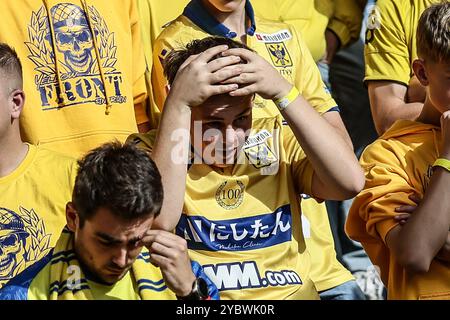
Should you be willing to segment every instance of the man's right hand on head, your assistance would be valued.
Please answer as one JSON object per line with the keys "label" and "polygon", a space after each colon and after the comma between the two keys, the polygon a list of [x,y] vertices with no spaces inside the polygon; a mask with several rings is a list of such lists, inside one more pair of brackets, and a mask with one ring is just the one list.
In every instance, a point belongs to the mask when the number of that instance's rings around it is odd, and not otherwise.
{"label": "man's right hand on head", "polygon": [[196,278],[192,271],[191,263],[189,258],[186,240],[170,232],[162,230],[148,230],[144,237],[142,239],[140,244],[141,244],[147,247],[150,253],[150,261],[161,269],[162,274],[166,284],[177,296],[186,296],[191,292],[193,283]]}
{"label": "man's right hand on head", "polygon": [[278,99],[286,95],[292,87],[292,84],[287,81],[271,64],[258,54],[249,50],[241,48],[234,48],[224,52],[223,56],[237,56],[248,62],[242,65],[241,73],[225,81],[224,83],[236,83],[240,85],[240,88],[231,92],[231,96],[242,96],[251,95],[256,93],[265,99]]}
{"label": "man's right hand on head", "polygon": [[237,89],[238,85],[234,83],[224,84],[222,82],[241,73],[240,57],[232,56],[222,57],[212,60],[216,56],[229,48],[225,45],[210,48],[200,54],[191,56],[182,64],[175,78],[170,90],[168,99],[174,99],[178,102],[173,105],[195,107],[205,102],[209,97],[230,92]]}

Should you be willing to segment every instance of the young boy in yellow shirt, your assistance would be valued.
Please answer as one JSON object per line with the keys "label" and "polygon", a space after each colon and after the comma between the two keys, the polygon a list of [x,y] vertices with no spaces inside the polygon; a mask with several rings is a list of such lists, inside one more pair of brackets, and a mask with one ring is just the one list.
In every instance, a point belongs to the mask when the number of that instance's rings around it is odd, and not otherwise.
{"label": "young boy in yellow shirt", "polygon": [[[413,63],[414,73],[422,85],[428,87],[427,95],[422,112],[415,121],[399,120],[375,142],[364,151],[361,160],[366,176],[366,184],[364,189],[356,198],[350,211],[345,230],[351,238],[361,242],[374,264],[379,266],[382,279],[388,290],[388,299],[450,299],[449,233],[450,219],[449,209],[450,205],[450,123],[450,39],[448,31],[450,20],[450,2],[432,6],[425,10],[419,21],[417,32],[417,42],[418,58]],[[401,223],[396,217],[400,207],[415,205],[414,194],[423,199],[405,223]]]}
{"label": "young boy in yellow shirt", "polygon": [[[302,233],[302,215],[298,195],[304,193],[316,199],[346,199],[359,192],[362,172],[351,149],[340,135],[309,103],[299,91],[266,60],[241,43],[222,37],[210,37],[190,42],[185,49],[175,50],[166,57],[164,68],[171,88],[165,103],[155,143],[151,132],[141,137],[129,138],[135,142],[144,142],[161,171],[165,189],[168,193],[158,223],[159,227],[166,230],[176,229],[177,234],[185,238],[192,257],[203,265],[205,272],[216,285],[222,299],[314,299],[318,297],[313,277],[309,250]],[[279,109],[278,116],[252,119],[255,108],[254,94],[274,103]],[[283,117],[289,124],[283,124]]]}
{"label": "young boy in yellow shirt", "polygon": [[20,132],[19,118],[22,112],[26,98],[23,87],[22,64],[16,52],[8,44],[0,43],[0,289],[9,281],[18,275],[25,269],[33,265],[49,252],[54,247],[65,224],[64,211],[67,203],[70,199],[77,170],[76,160],[44,148],[23,142]]}

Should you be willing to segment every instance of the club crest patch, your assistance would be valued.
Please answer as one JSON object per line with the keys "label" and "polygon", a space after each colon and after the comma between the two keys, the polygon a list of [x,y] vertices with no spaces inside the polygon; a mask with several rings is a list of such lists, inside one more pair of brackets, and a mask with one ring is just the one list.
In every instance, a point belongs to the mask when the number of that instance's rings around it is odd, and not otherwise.
{"label": "club crest patch", "polygon": [[282,67],[284,68],[293,66],[292,60],[288,51],[284,43],[283,42],[279,42],[277,43],[266,43],[265,45],[270,55],[272,62],[275,67]]}
{"label": "club crest patch", "polygon": [[373,6],[371,9],[370,13],[367,18],[367,26],[365,36],[365,44],[368,44],[373,41],[373,40],[375,36],[375,32],[381,28],[382,21],[380,12],[377,6]]}
{"label": "club crest patch", "polygon": [[262,144],[247,148],[244,151],[251,164],[253,165],[258,169],[269,166],[273,163],[277,161],[277,159],[274,154],[269,147],[265,144]]}
{"label": "club crest patch", "polygon": [[255,168],[260,169],[269,166],[274,163],[278,161],[277,157],[267,144],[267,140],[272,137],[272,134],[266,130],[262,130],[256,134],[248,137],[243,147],[243,151],[249,161]]}

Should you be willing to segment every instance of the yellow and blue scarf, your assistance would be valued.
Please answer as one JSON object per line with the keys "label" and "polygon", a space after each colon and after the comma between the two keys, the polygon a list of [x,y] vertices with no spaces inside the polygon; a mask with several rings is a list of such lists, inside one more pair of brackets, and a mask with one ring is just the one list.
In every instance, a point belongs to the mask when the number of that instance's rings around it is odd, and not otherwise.
{"label": "yellow and blue scarf", "polygon": [[[54,249],[43,259],[24,271],[5,285],[0,291],[0,300],[26,300],[30,299],[29,290],[38,291],[40,296],[46,296],[48,300],[94,300],[88,281],[81,268],[75,252],[73,248],[73,233],[66,228],[63,231]],[[130,270],[132,277],[137,284],[138,294],[142,300],[171,300],[176,299],[176,295],[166,285],[162,276],[160,269],[152,264],[149,259],[150,255],[145,247],[135,261]],[[210,293],[211,299],[218,299],[218,292],[215,286],[204,273],[202,269],[198,263],[192,262],[193,273],[198,277],[201,276],[207,281]]]}

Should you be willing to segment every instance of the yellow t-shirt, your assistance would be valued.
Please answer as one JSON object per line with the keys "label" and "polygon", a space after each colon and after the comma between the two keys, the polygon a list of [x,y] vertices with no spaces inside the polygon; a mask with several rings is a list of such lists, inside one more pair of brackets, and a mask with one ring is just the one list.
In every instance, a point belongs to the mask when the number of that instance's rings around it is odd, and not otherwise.
{"label": "yellow t-shirt", "polygon": [[[14,0],[2,0],[0,4],[0,10],[3,14],[0,24],[0,40],[14,47],[23,64],[24,87],[27,97],[21,117],[21,130],[25,141],[77,157],[105,142],[115,139],[124,141],[128,135],[137,131],[137,124],[148,121],[143,104],[146,97],[145,76],[145,61],[141,41],[137,8],[134,0],[89,1],[73,0],[62,1],[52,0],[45,1],[39,0],[18,1]],[[112,105],[109,116],[105,114],[106,107],[106,95]],[[58,91],[62,92],[58,100]]]}
{"label": "yellow t-shirt", "polygon": [[415,205],[407,196],[415,193],[422,197],[426,191],[432,172],[432,165],[438,156],[441,143],[441,135],[440,128],[430,125],[411,121],[399,120],[388,131],[365,150],[360,161],[365,171],[366,177],[365,189],[356,197],[350,210],[346,226],[346,233],[353,239],[361,243],[375,266],[380,267],[381,277],[387,288],[388,299],[450,299],[450,265],[437,259],[432,261],[429,271],[423,274],[416,274],[410,273],[397,263],[395,258],[388,249],[385,239],[390,230],[399,224],[394,220],[395,208],[404,205]]}
{"label": "yellow t-shirt", "polygon": [[367,24],[365,52],[365,76],[364,81],[375,80],[386,80],[398,82],[407,85],[413,73],[411,66],[412,62],[417,59],[416,38],[416,31],[419,19],[423,11],[432,4],[440,1],[438,0],[415,0],[411,1],[399,0],[378,0],[376,4],[372,9],[368,17]]}
{"label": "yellow t-shirt", "polygon": [[[311,55],[302,38],[298,36],[297,31],[292,27],[283,23],[261,19],[254,17],[257,32],[247,34],[247,45],[268,61],[289,81],[294,84],[306,100],[321,114],[337,106],[335,102],[327,91],[321,78],[320,73]],[[201,39],[211,35],[199,27],[185,15],[182,15],[166,27],[154,43],[153,54],[152,84],[154,99],[160,111],[167,95],[166,90],[167,82],[164,75],[161,61],[172,50],[182,47],[194,39]],[[279,111],[272,101],[264,99],[257,95],[254,102],[255,107],[253,113],[253,118],[261,118],[278,115]]]}
{"label": "yellow t-shirt", "polygon": [[[318,295],[310,276],[311,269],[309,252],[306,247],[302,232],[301,210],[297,195],[302,192],[310,195],[313,170],[304,153],[295,139],[283,138],[283,128],[281,116],[254,121],[253,128],[235,165],[224,170],[216,169],[205,164],[192,164],[188,171],[184,206],[182,215],[176,229],[176,233],[187,240],[190,256],[202,265],[204,271],[219,289],[220,299],[317,299]],[[298,190],[296,186],[298,182],[302,185]]]}
{"label": "yellow t-shirt", "polygon": [[151,70],[153,58],[152,53],[152,45],[167,23],[177,18],[182,13],[184,8],[189,1],[190,0],[181,0],[171,1],[169,5],[166,0],[137,0],[141,30],[143,46],[148,69]]}
{"label": "yellow t-shirt", "polygon": [[302,36],[316,62],[324,57],[326,48],[325,35],[325,31],[328,27],[339,37],[342,47],[359,38],[359,34],[361,27],[362,17],[362,13],[366,1],[356,0],[324,0],[320,1],[308,0],[257,0],[251,2],[257,15],[263,18],[287,23],[295,27]]}
{"label": "yellow t-shirt", "polygon": [[75,160],[32,145],[28,145],[29,149],[25,158],[16,170],[7,176],[0,178],[0,242],[2,249],[0,275],[0,288],[9,280],[45,256],[55,244],[66,222],[65,215],[65,209],[67,202],[71,200],[72,191],[77,171],[77,165]]}

